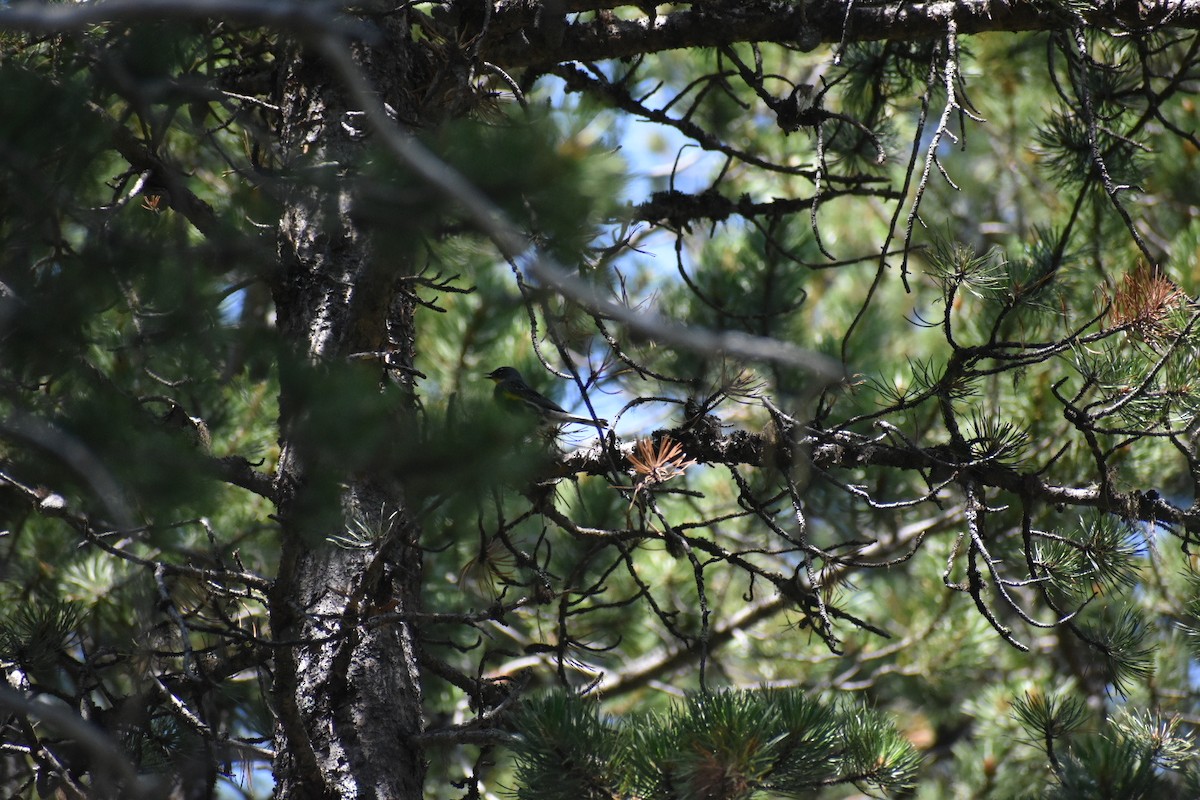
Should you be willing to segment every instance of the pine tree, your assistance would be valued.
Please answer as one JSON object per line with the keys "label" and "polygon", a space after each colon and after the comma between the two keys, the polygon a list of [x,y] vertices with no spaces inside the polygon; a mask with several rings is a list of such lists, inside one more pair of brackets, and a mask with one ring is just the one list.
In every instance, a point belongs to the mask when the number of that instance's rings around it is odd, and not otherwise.
{"label": "pine tree", "polygon": [[[1197,344],[1196,109],[1200,10],[1187,3],[966,2],[922,4],[706,0],[677,4],[489,0],[347,5],[281,0],[26,2],[0,5],[0,659],[0,795],[17,797],[544,798],[990,797],[1200,797],[1195,669],[1200,631]],[[505,364],[570,414],[610,424],[555,426],[496,404],[486,373]]]}

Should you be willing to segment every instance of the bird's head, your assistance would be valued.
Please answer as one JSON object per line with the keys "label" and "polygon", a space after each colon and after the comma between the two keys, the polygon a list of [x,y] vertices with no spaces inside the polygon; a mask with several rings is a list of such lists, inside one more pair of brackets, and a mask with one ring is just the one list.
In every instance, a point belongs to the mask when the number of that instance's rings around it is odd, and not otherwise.
{"label": "bird's head", "polygon": [[512,380],[523,382],[522,377],[518,370],[510,366],[502,366],[487,374],[485,377],[498,383],[503,381]]}

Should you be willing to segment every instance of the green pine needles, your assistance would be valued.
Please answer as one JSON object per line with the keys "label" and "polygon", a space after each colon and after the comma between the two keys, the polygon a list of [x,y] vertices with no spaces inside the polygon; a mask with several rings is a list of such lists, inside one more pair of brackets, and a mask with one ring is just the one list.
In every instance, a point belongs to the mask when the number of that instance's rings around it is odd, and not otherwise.
{"label": "green pine needles", "polygon": [[920,762],[918,753],[884,716],[861,706],[825,704],[796,689],[762,691],[727,691],[692,694],[663,712],[633,714],[617,719],[602,716],[597,702],[557,692],[525,702],[515,722],[521,737],[515,747],[517,792],[519,800],[734,800],[756,798],[810,796],[821,788],[844,784],[872,792],[910,786]]}
{"label": "green pine needles", "polygon": [[1195,797],[1200,786],[1200,777],[1195,768],[1196,748],[1180,717],[1164,718],[1121,710],[1096,730],[1088,730],[1091,715],[1083,701],[1069,695],[1050,697],[1037,693],[1028,693],[1013,703],[1014,716],[1030,736],[1030,743],[1044,750],[1056,780],[1054,788],[1044,796],[1061,800],[1087,800],[1105,798],[1144,798]]}

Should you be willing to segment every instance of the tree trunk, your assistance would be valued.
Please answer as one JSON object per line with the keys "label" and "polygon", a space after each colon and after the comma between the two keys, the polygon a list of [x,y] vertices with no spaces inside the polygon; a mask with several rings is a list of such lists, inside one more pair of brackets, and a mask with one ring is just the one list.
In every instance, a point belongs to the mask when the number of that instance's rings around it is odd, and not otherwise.
{"label": "tree trunk", "polygon": [[[271,604],[272,634],[276,642],[274,700],[277,798],[384,798],[398,800],[421,799],[425,772],[424,754],[414,738],[422,729],[422,703],[415,656],[416,632],[406,623],[373,624],[380,611],[402,614],[417,609],[421,566],[417,527],[405,506],[402,488],[385,475],[331,467],[328,454],[318,456],[300,431],[321,423],[304,399],[323,367],[344,368],[350,354],[390,352],[389,363],[403,377],[412,363],[412,304],[397,298],[397,258],[374,259],[371,239],[352,213],[352,185],[363,145],[348,131],[344,88],[322,61],[299,45],[281,53],[281,146],[286,176],[293,181],[285,199],[279,230],[280,270],[273,285],[278,327],[293,352],[281,354],[281,450],[277,489],[278,517],[283,538],[281,562]],[[403,94],[409,45],[405,15],[399,12],[387,22],[388,44],[372,50],[357,49],[355,59],[391,103]],[[355,359],[377,373],[381,382],[388,377],[380,359]],[[317,486],[341,486],[339,501],[328,501]]]}

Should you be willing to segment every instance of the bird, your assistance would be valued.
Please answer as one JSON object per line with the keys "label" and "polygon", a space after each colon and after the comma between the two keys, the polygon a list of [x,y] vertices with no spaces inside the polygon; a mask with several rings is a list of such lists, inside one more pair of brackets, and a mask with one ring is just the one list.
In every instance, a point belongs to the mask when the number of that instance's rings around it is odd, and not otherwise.
{"label": "bird", "polygon": [[499,403],[512,408],[521,408],[534,412],[543,422],[555,425],[571,423],[593,426],[602,429],[608,428],[608,421],[601,419],[596,420],[570,414],[566,410],[528,385],[518,370],[510,366],[501,366],[484,376],[496,383],[493,394]]}

